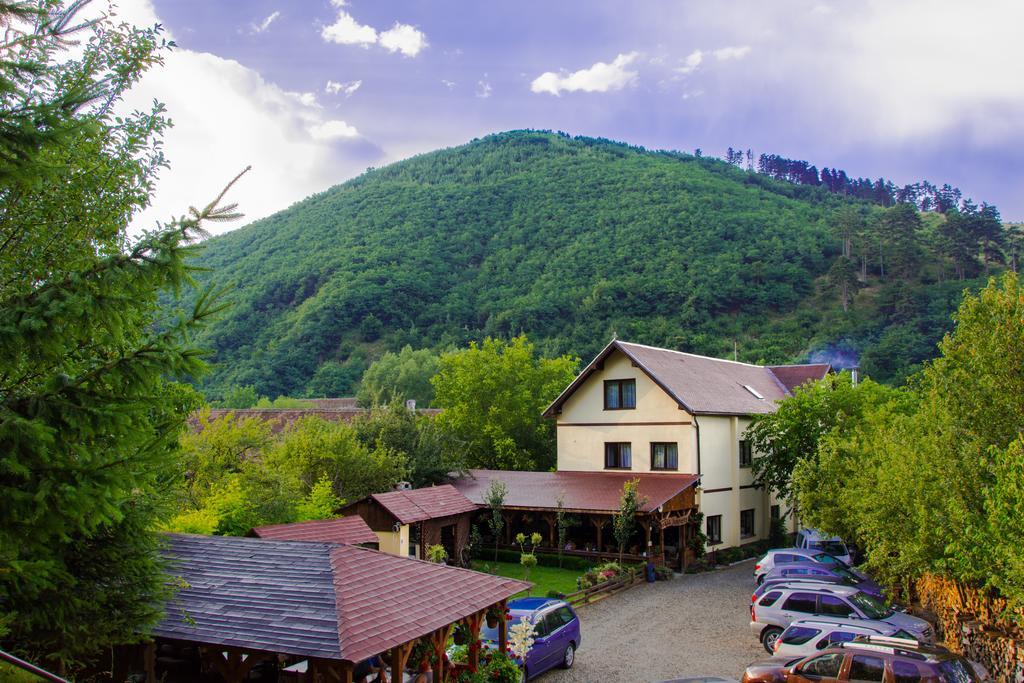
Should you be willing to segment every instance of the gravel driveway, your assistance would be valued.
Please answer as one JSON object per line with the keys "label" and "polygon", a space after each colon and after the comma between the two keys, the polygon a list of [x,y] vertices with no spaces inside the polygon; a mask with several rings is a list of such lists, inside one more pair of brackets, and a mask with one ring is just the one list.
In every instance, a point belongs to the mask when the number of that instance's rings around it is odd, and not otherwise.
{"label": "gravel driveway", "polygon": [[747,665],[768,656],[748,627],[750,596],[755,588],[751,560],[726,569],[701,574],[677,576],[671,581],[639,586],[579,610],[584,641],[571,670],[553,670],[536,679],[543,683],[593,683],[602,682],[647,683],[680,677],[711,675],[739,679]]}

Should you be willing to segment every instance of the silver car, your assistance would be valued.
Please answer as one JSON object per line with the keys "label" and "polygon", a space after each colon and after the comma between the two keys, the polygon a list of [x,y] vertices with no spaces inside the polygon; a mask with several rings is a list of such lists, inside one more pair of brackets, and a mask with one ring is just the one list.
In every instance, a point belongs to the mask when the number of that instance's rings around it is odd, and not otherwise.
{"label": "silver car", "polygon": [[798,563],[815,563],[839,566],[848,569],[856,575],[867,579],[865,574],[853,568],[833,555],[823,551],[797,548],[770,549],[755,565],[754,570],[755,578],[758,584],[762,583],[765,574],[775,567]]}
{"label": "silver car", "polygon": [[913,636],[902,629],[883,621],[834,617],[815,617],[793,621],[782,633],[775,642],[773,648],[773,655],[779,657],[804,657],[840,643],[850,642],[859,636],[878,636],[903,638],[914,642]]}
{"label": "silver car", "polygon": [[797,534],[795,546],[802,549],[822,551],[833,555],[840,559],[848,565],[853,564],[850,552],[843,540],[837,536],[827,536],[814,529],[802,529]]}
{"label": "silver car", "polygon": [[838,617],[885,622],[908,633],[917,640],[927,643],[933,642],[935,632],[927,621],[893,609],[881,601],[855,587],[810,583],[793,582],[789,584],[770,588],[755,602],[751,604],[750,628],[760,640],[767,651],[772,652],[776,640],[793,621],[814,617]]}

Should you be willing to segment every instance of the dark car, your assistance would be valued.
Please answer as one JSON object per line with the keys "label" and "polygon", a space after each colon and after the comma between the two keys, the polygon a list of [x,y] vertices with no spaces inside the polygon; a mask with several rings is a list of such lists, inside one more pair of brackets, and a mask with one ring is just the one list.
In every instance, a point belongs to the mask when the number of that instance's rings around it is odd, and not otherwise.
{"label": "dark car", "polygon": [[755,595],[762,593],[766,584],[789,580],[816,581],[854,586],[867,593],[884,599],[883,591],[879,585],[861,573],[856,573],[845,567],[838,565],[826,565],[811,562],[801,563],[777,565],[763,575],[763,581],[759,586]]}
{"label": "dark car", "polygon": [[776,658],[751,665],[744,674],[741,683],[799,683],[849,681],[885,683],[919,681],[943,683],[977,683],[988,680],[988,676],[982,667],[942,647],[905,639],[878,637],[870,637],[843,644],[806,657],[794,659]]}
{"label": "dark car", "polygon": [[[579,618],[567,602],[555,599],[534,597],[515,599],[509,602],[510,627],[525,616],[535,626],[534,643],[526,658],[525,665],[525,679],[532,678],[554,667],[571,668],[574,662],[575,654],[581,643],[581,634]],[[481,632],[482,639],[491,643],[497,643],[497,628],[484,627]]]}

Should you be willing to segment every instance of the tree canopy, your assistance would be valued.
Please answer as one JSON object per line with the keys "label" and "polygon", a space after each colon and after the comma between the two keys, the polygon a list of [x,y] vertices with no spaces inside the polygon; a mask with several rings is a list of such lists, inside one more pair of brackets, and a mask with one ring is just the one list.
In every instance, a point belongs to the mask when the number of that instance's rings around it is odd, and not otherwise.
{"label": "tree canopy", "polygon": [[444,409],[435,420],[449,441],[449,447],[463,452],[465,465],[472,468],[533,470],[554,468],[556,461],[554,424],[540,416],[544,409],[574,378],[578,359],[567,356],[548,358],[539,357],[535,348],[523,335],[508,342],[487,338],[480,344],[473,343],[466,349],[449,352],[441,356],[439,371],[434,380],[437,406]]}
{"label": "tree canopy", "polygon": [[1024,541],[1020,512],[1024,479],[1020,426],[1024,421],[1024,292],[1015,273],[1007,273],[975,295],[967,294],[957,313],[955,331],[942,340],[940,354],[886,403],[868,408],[858,422],[845,430],[835,430],[821,439],[816,458],[806,458],[795,467],[794,478],[801,515],[806,523],[839,534],[865,547],[868,565],[891,584],[904,584],[928,572],[942,573],[993,590],[1010,600],[1012,609],[1024,606],[1020,547]]}
{"label": "tree canopy", "polygon": [[[232,208],[212,204],[133,239],[126,231],[132,214],[146,205],[156,171],[164,164],[158,140],[167,123],[160,106],[118,117],[112,113],[122,94],[151,66],[158,64],[166,46],[158,28],[140,29],[103,20],[81,23],[76,15],[84,3],[0,3],[0,142],[0,625],[1,646],[62,671],[84,663],[105,646],[135,641],[159,617],[167,592],[153,527],[167,512],[169,484],[177,474],[177,441],[188,415],[202,402],[196,392],[173,379],[197,376],[205,368],[192,341],[196,330],[217,308],[207,289],[184,312],[159,307],[159,295],[188,288],[203,221],[234,218]],[[76,57],[63,50],[71,39],[81,41]]]}

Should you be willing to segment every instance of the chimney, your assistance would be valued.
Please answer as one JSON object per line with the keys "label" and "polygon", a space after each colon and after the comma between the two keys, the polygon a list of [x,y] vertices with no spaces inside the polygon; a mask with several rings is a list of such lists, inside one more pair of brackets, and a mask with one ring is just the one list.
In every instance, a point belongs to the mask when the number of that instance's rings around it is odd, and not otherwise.
{"label": "chimney", "polygon": [[409,399],[405,401],[405,406],[407,410],[412,411],[416,410],[416,399]]}
{"label": "chimney", "polygon": [[857,386],[859,383],[859,366],[854,366],[851,368],[852,384],[853,386]]}

